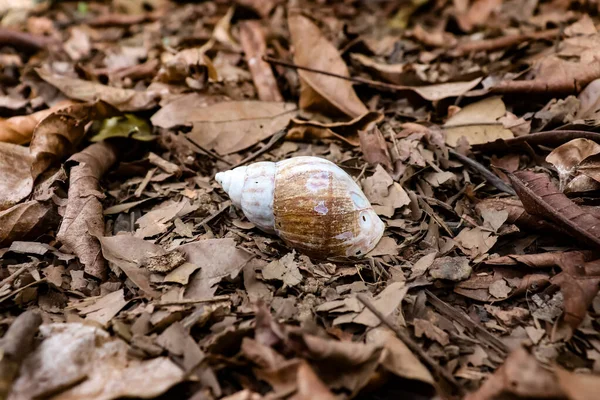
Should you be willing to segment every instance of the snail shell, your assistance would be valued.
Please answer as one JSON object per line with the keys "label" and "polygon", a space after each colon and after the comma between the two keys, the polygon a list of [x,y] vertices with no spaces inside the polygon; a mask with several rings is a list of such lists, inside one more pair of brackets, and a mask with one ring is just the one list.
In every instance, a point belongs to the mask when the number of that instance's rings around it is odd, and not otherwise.
{"label": "snail shell", "polygon": [[361,257],[374,248],[383,235],[384,225],[359,187],[347,173],[330,161],[316,157],[296,157],[278,162],[260,162],[217,174],[215,178],[232,200],[233,204],[242,210],[248,219],[263,231],[278,234],[288,245],[316,258]]}

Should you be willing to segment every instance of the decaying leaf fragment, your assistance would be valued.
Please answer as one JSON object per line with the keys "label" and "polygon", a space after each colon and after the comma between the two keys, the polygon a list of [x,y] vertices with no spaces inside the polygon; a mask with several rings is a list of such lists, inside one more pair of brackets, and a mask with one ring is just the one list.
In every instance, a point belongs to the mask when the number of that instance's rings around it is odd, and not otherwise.
{"label": "decaying leaf fragment", "polygon": [[32,200],[20,203],[8,209],[0,211],[0,246],[6,246],[16,240],[34,239],[38,236],[57,226],[60,220],[53,204],[42,202],[35,200]]}
{"label": "decaying leaf fragment", "polygon": [[[332,112],[342,113],[354,118],[367,113],[368,110],[358,97],[349,81],[299,69],[298,73],[301,79],[301,91],[299,103],[302,109],[313,109],[324,114],[328,110]],[[346,65],[338,53],[337,49],[324,37],[317,26],[308,18],[298,13],[291,13],[287,18],[293,45],[295,50],[294,61],[297,65],[325,71],[348,77],[349,73]]]}
{"label": "decaying leaf fragment", "polygon": [[31,192],[33,188],[33,180],[30,169],[31,163],[30,153],[28,148],[20,145],[0,142],[0,211],[8,209],[28,196]]}

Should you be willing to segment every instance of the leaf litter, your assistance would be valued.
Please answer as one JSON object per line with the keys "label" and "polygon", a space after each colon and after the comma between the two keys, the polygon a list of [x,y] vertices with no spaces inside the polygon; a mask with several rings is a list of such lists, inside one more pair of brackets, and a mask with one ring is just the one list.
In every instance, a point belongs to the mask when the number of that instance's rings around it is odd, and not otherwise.
{"label": "leaf litter", "polygon": [[[599,384],[600,250],[598,96],[598,10],[595,2],[555,1],[521,3],[509,0],[380,2],[302,0],[294,2],[245,0],[192,2],[115,0],[110,2],[0,2],[0,62],[3,66],[0,90],[0,398],[112,399],[121,398],[260,399],[433,398],[595,398]],[[307,155],[326,158],[343,168],[359,184],[387,228],[382,239],[365,258],[349,260],[313,260],[251,224],[214,181],[215,174],[241,165]]]}

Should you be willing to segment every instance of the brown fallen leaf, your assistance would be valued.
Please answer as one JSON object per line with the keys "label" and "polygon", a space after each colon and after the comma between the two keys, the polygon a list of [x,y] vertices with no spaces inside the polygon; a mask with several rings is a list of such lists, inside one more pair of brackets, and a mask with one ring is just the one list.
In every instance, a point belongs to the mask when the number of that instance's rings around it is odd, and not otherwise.
{"label": "brown fallen leaf", "polygon": [[33,180],[30,169],[31,163],[31,159],[28,148],[23,146],[9,143],[0,143],[0,211],[8,209],[18,203],[29,195],[33,188]]}
{"label": "brown fallen leaf", "polygon": [[160,246],[145,240],[128,235],[119,235],[110,237],[97,237],[101,245],[102,255],[106,260],[114,264],[124,272],[131,281],[147,295],[152,298],[156,298],[160,297],[161,293],[153,288],[150,283],[150,278],[151,272],[142,266],[143,260],[150,256],[157,255],[162,255],[167,252]]}
{"label": "brown fallen leaf", "polygon": [[68,249],[78,256],[84,266],[85,272],[97,278],[102,279],[106,276],[106,263],[102,255],[100,246],[97,237],[104,235],[104,221],[100,199],[103,197],[98,182],[101,178],[117,160],[117,150],[115,146],[105,142],[93,144],[70,158],[71,161],[78,162],[78,166],[73,166],[70,171],[70,180],[67,205],[61,225],[56,238],[63,243]]}
{"label": "brown fallen leaf", "polygon": [[376,112],[368,112],[347,122],[322,123],[317,121],[307,121],[293,118],[285,139],[305,142],[316,139],[327,139],[336,138],[352,146],[357,146],[361,144],[359,136],[361,131],[366,131],[375,128],[375,124],[383,119],[383,114]]}
{"label": "brown fallen leaf", "polygon": [[585,138],[600,143],[600,133],[574,130],[555,130],[552,131],[533,133],[509,139],[498,139],[492,142],[473,145],[473,150],[485,152],[495,153],[511,151],[515,149],[522,149],[523,144],[528,144],[532,146],[539,145],[550,147],[555,147],[574,139]]}
{"label": "brown fallen leaf", "polygon": [[121,111],[135,111],[146,110],[152,108],[156,105],[157,93],[149,91],[141,91],[130,89],[125,89],[113,87],[89,81],[59,75],[42,68],[36,68],[36,71],[41,78],[57,88],[67,96],[73,99],[90,102],[101,100],[115,107]]}
{"label": "brown fallen leaf", "polygon": [[492,142],[498,139],[509,139],[515,136],[510,130],[505,128],[498,120],[506,114],[506,108],[500,97],[492,97],[469,105],[465,107],[448,119],[443,126],[446,138],[446,144],[455,147],[461,137],[465,137],[470,145]]}
{"label": "brown fallen leaf", "polygon": [[[174,123],[177,125],[192,124],[192,131],[188,133],[187,137],[204,148],[213,149],[220,154],[228,154],[243,150],[269,137],[278,131],[286,127],[296,113],[296,106],[291,103],[253,101],[232,101],[230,102],[223,102],[201,108],[194,108],[186,118]],[[167,128],[169,124],[160,124],[163,114],[168,111],[164,107],[152,117],[152,122],[156,125]],[[244,135],[239,134],[244,131]]]}
{"label": "brown fallen leaf", "polygon": [[[159,357],[151,360],[141,361],[128,356],[129,347],[123,340],[111,338],[108,333],[95,327],[77,323],[57,323],[40,326],[43,341],[25,360],[21,368],[19,377],[15,382],[9,398],[13,400],[49,396],[62,400],[88,399],[93,400],[107,400],[125,397],[152,398],[161,394],[174,385],[184,380],[184,372],[166,357]],[[56,373],[57,367],[62,373]]]}
{"label": "brown fallen leaf", "polygon": [[212,46],[212,42],[206,42],[208,43],[200,47],[184,49],[175,54],[163,53],[162,60],[162,66],[158,72],[156,78],[158,81],[168,83],[184,83],[191,88],[198,90],[204,89],[206,82],[210,79],[217,82],[219,76],[217,70],[210,59],[205,53]]}
{"label": "brown fallen leaf", "polygon": [[[301,80],[301,90],[299,104],[301,109],[315,109],[322,113],[338,111],[353,118],[366,114],[368,110],[356,94],[351,83],[345,80],[304,70],[297,70]],[[294,49],[294,62],[298,65],[337,74],[345,77],[349,76],[348,68],[340,56],[337,49],[324,37],[317,26],[308,18],[298,13],[291,13],[288,17],[288,24]]]}
{"label": "brown fallen leaf", "polygon": [[45,233],[49,230],[58,226],[60,219],[54,205],[34,200],[19,203],[8,209],[0,211],[0,246],[6,246],[16,240],[36,239],[36,237]]}
{"label": "brown fallen leaf", "polygon": [[177,247],[177,250],[182,252],[187,255],[187,261],[192,264],[201,266],[201,269],[193,275],[188,285],[184,294],[184,298],[189,299],[204,299],[211,298],[217,290],[216,284],[226,277],[235,277],[242,269],[247,262],[252,258],[252,254],[236,247],[234,239],[228,238],[223,239],[214,239],[202,240],[190,243]]}
{"label": "brown fallen leaf", "polygon": [[45,118],[36,126],[30,146],[30,151],[32,159],[31,172],[34,180],[53,163],[73,153],[77,145],[84,137],[86,124],[91,121],[112,117],[119,114],[118,110],[106,103],[101,101],[92,103],[76,104],[55,111]]}
{"label": "brown fallen leaf", "polygon": [[548,252],[537,254],[517,254],[498,257],[485,260],[485,264],[490,265],[513,265],[524,264],[533,268],[548,268],[560,266],[562,261],[563,257],[571,258],[578,257],[582,257],[585,262],[597,259],[598,254],[590,251],[572,251],[570,252]]}
{"label": "brown fallen leaf", "polygon": [[262,58],[266,53],[266,45],[265,34],[261,25],[258,21],[247,20],[240,23],[240,41],[245,54],[245,58],[253,78],[254,84],[257,90],[258,98],[263,101],[272,102],[282,102],[283,98],[280,92],[275,78],[269,64],[265,62]]}
{"label": "brown fallen leaf", "polygon": [[366,196],[372,204],[381,205],[388,209],[393,216],[393,214],[395,209],[400,208],[411,203],[410,199],[408,195],[401,185],[394,181],[389,174],[385,171],[381,165],[377,165],[375,172],[372,176],[365,179],[363,183],[363,189]]}
{"label": "brown fallen leaf", "polygon": [[444,346],[448,345],[450,341],[447,333],[428,320],[418,319],[414,319],[413,324],[415,331],[415,336],[419,338],[424,335],[431,340],[433,340]]}
{"label": "brown fallen leaf", "polygon": [[73,104],[73,102],[66,100],[68,101],[62,101],[47,109],[35,112],[29,115],[17,116],[0,120],[0,142],[5,142],[17,144],[25,144],[30,142],[36,126],[39,122],[57,110]]}
{"label": "brown fallen leaf", "polygon": [[600,246],[600,220],[577,205],[556,189],[546,174],[527,171],[520,171],[507,174],[525,209],[528,213],[542,217],[551,221],[560,229],[586,244],[595,248]]}

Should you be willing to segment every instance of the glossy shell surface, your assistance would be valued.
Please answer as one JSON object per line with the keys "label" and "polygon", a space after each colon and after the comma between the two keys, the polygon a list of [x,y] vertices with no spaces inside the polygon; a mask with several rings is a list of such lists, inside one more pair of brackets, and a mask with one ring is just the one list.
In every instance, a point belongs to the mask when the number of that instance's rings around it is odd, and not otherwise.
{"label": "glossy shell surface", "polygon": [[288,245],[316,258],[361,257],[374,248],[384,233],[384,226],[360,188],[346,172],[330,161],[316,157],[296,157],[276,163],[262,162],[217,174],[216,178],[236,206],[240,207],[249,220],[266,232],[277,233]]}

